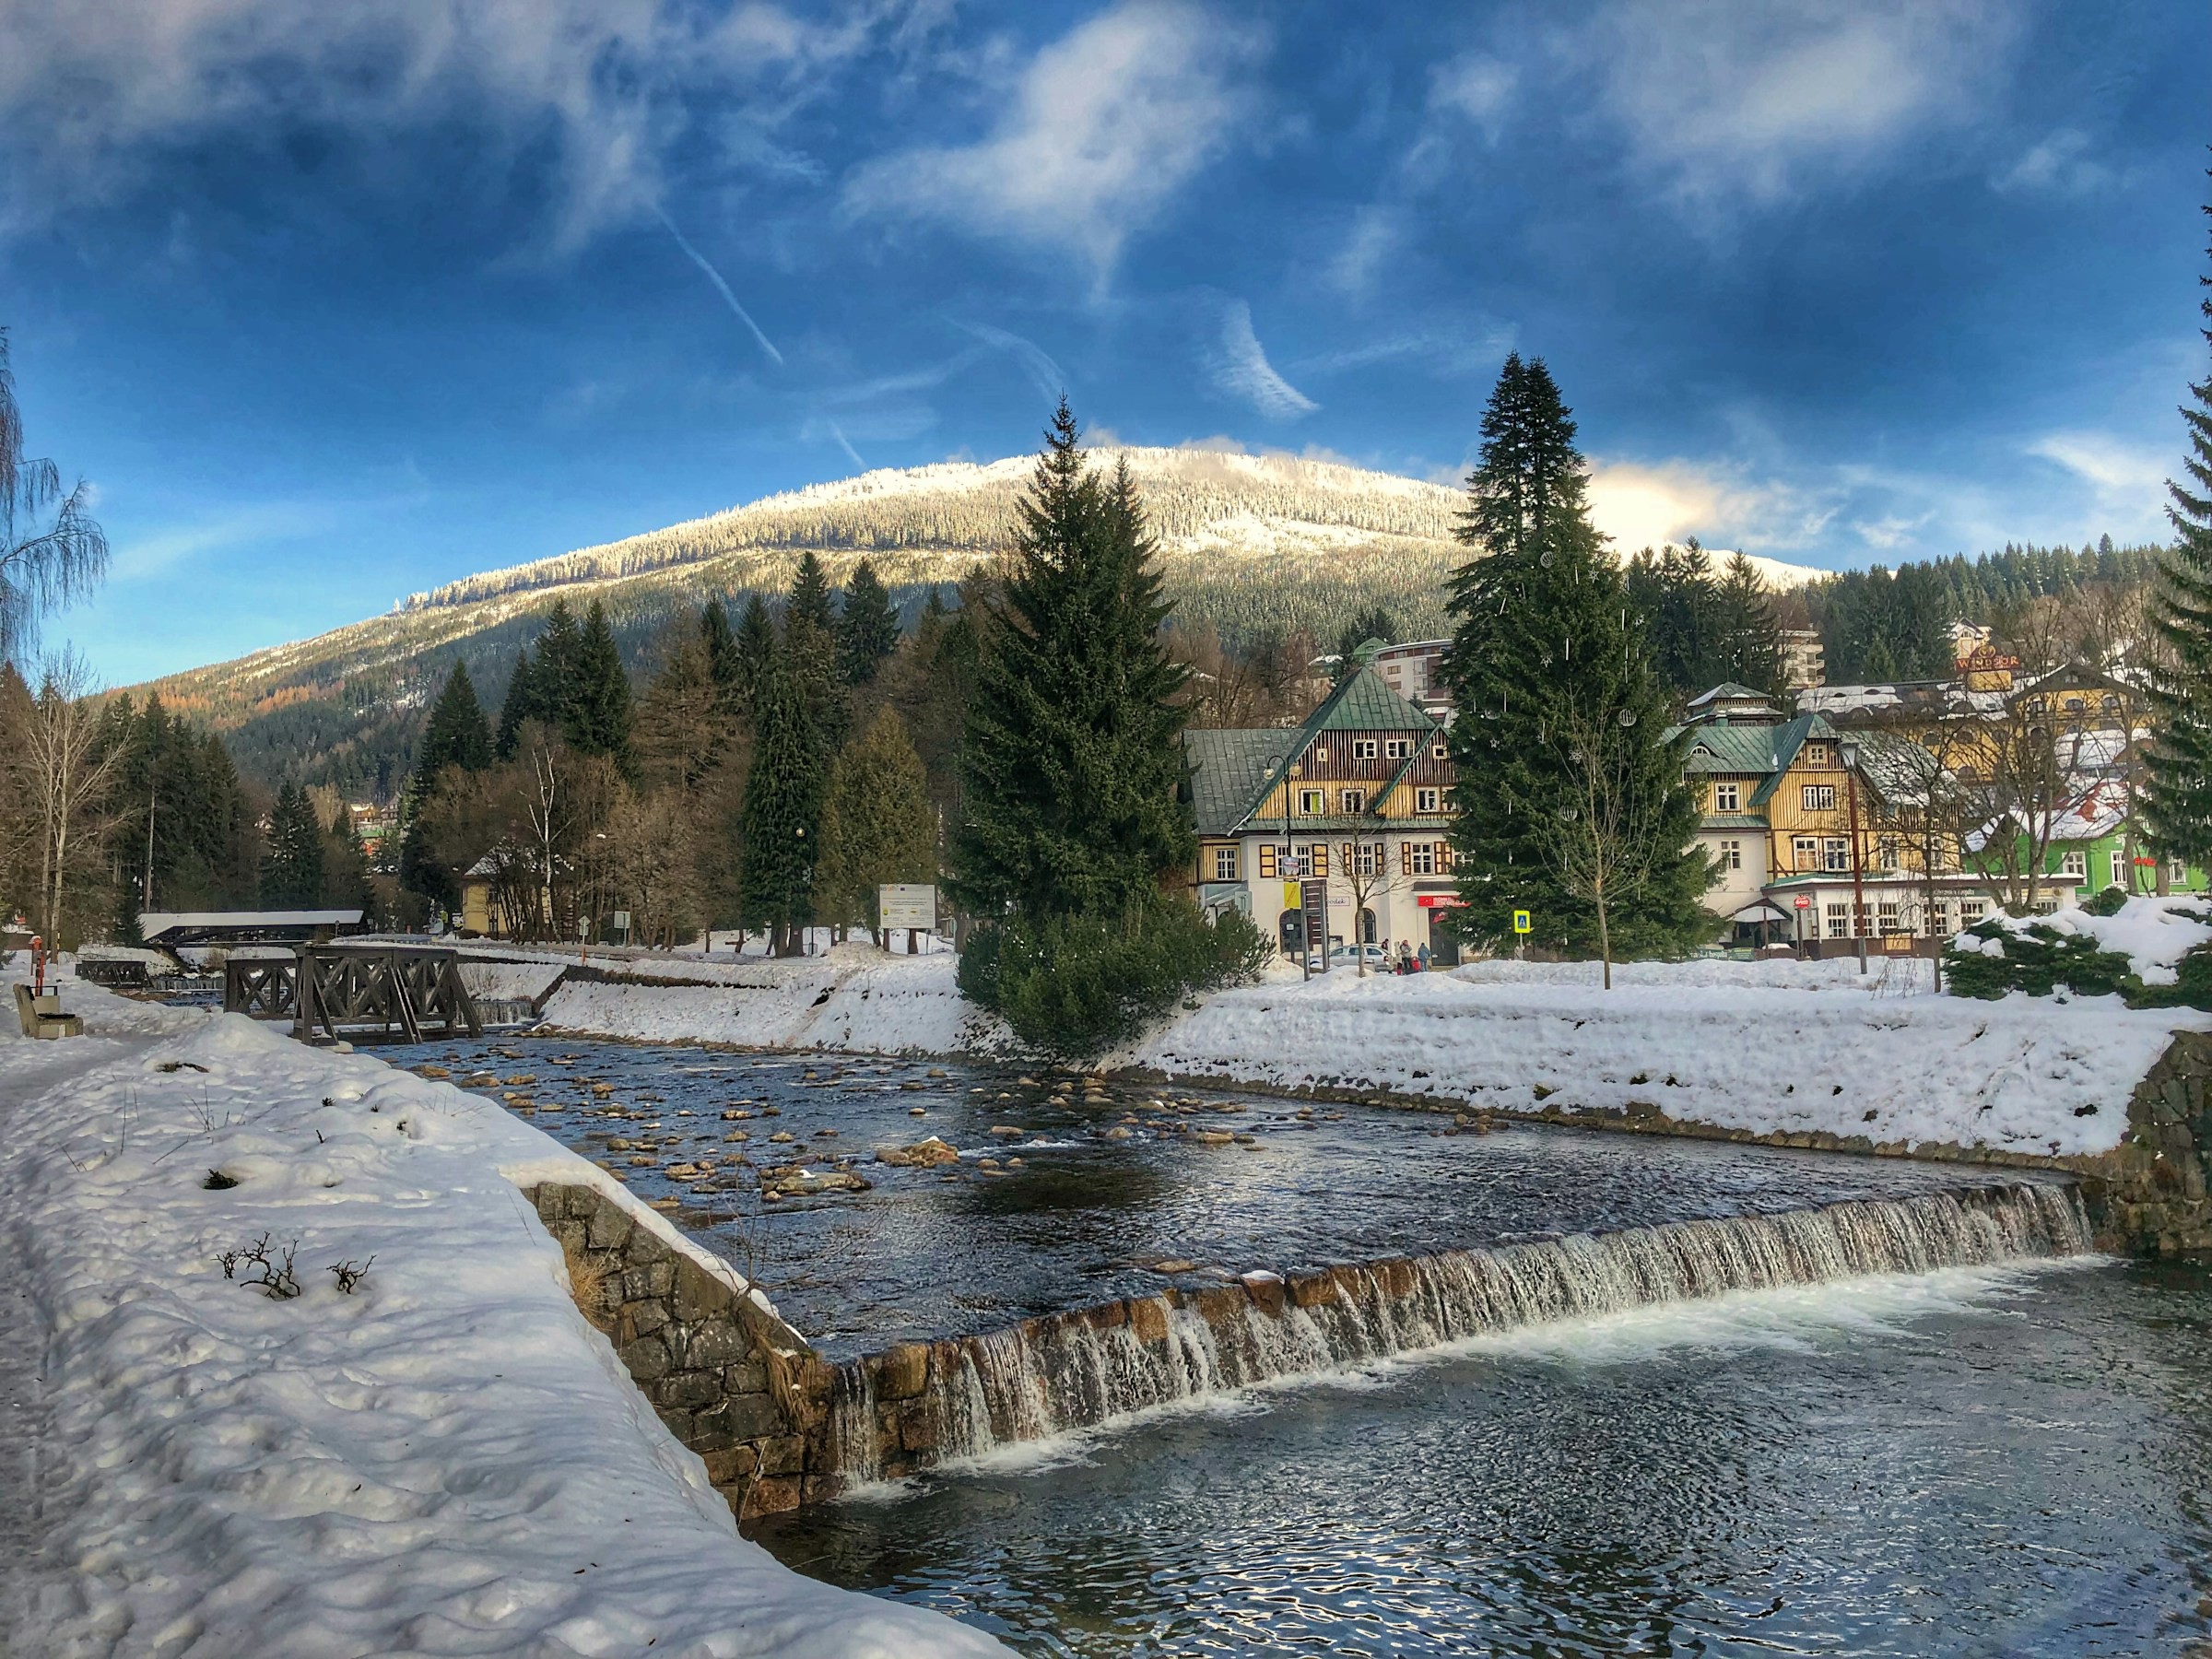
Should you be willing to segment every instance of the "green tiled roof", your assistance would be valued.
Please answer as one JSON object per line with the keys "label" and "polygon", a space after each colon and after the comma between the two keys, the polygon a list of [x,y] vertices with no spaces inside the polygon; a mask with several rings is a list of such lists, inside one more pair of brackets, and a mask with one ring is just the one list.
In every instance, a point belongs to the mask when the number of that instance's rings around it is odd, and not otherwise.
{"label": "green tiled roof", "polygon": [[1200,835],[1218,836],[1232,833],[1264,793],[1269,776],[1267,759],[1295,754],[1300,742],[1298,732],[1277,728],[1242,729],[1193,728],[1184,733],[1185,751],[1190,762],[1195,829]]}
{"label": "green tiled roof", "polygon": [[1765,773],[1777,770],[1778,741],[1788,726],[1718,725],[1700,724],[1675,730],[1681,739],[1685,772]]}
{"label": "green tiled roof", "polygon": [[1762,831],[1768,828],[1767,820],[1756,816],[1742,814],[1708,814],[1700,818],[1700,828],[1707,830],[1725,830]]}
{"label": "green tiled roof", "polygon": [[1811,737],[1834,737],[1834,729],[1823,716],[1816,713],[1798,717],[1778,727],[1769,728],[1776,759],[1772,772],[1755,793],[1749,804],[1754,807],[1763,806],[1778,786],[1785,771],[1794,760],[1805,742]]}
{"label": "green tiled roof", "polygon": [[[1197,830],[1202,835],[1230,835],[1253,811],[1280,779],[1280,767],[1271,772],[1265,762],[1275,755],[1286,768],[1324,733],[1411,731],[1421,734],[1423,743],[1442,728],[1439,724],[1392,688],[1371,665],[1362,665],[1338,685],[1299,729],[1194,728],[1185,733],[1186,752],[1191,762],[1193,800]],[[1342,827],[1374,827],[1374,818],[1341,820]],[[1340,821],[1315,818],[1293,822],[1333,827]]]}

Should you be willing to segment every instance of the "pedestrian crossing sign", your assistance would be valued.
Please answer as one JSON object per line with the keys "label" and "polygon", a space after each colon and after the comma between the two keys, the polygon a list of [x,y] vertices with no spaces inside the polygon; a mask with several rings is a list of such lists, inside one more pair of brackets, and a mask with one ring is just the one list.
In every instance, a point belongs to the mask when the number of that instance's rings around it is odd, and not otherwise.
{"label": "pedestrian crossing sign", "polygon": [[1531,912],[1525,910],[1517,910],[1512,912],[1512,928],[1516,935],[1525,935],[1533,931]]}

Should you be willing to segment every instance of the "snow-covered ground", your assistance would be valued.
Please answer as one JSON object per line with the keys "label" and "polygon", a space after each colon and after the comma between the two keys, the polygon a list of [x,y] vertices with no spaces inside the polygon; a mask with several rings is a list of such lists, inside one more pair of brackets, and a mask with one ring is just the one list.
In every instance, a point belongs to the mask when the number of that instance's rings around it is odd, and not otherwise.
{"label": "snow-covered ground", "polygon": [[[814,1583],[742,1539],[698,1460],[669,1435],[568,1296],[561,1256],[515,1188],[548,1175],[622,1192],[587,1163],[492,1104],[362,1056],[312,1050],[238,1017],[153,1007],[73,984],[65,993],[94,1035],[43,1044],[0,1034],[0,1243],[11,1281],[13,1371],[0,1367],[0,1503],[2,1651],[28,1655],[344,1656],[366,1654],[917,1656],[1003,1653],[991,1638],[935,1615]],[[298,1297],[279,1301],[225,1276],[216,1257],[266,1234],[279,1250],[297,1241]],[[354,1294],[342,1294],[330,1265],[375,1261]],[[630,1203],[643,1224],[676,1238],[661,1218]],[[239,1184],[208,1191],[210,1170]]]}
{"label": "snow-covered ground", "polygon": [[[547,1027],[641,1041],[695,1041],[766,1047],[841,1049],[917,1053],[978,1053],[1005,1045],[1006,1032],[996,1020],[962,999],[954,980],[956,959],[948,955],[895,956],[863,946],[845,946],[821,957],[712,963],[715,986],[565,983],[545,1006]],[[683,971],[695,971],[703,965],[690,961]]]}
{"label": "snow-covered ground", "polygon": [[[1725,987],[1842,992],[1882,996],[1922,994],[1933,988],[1933,964],[1925,959],[1888,957],[1872,954],[1863,973],[1855,958],[1747,961],[1721,959],[1618,963],[1613,968],[1614,986],[1667,988],[1703,991]],[[1446,971],[1450,977],[1473,984],[1555,985],[1580,986],[1596,992],[1602,988],[1602,965],[1596,962],[1535,962],[1501,959],[1478,961]]]}
{"label": "snow-covered ground", "polygon": [[2098,1154],[2121,1144],[2130,1094],[2178,1029],[2212,1029],[2212,1017],[2183,1010],[2129,1011],[2115,998],[1966,1000],[1931,994],[1868,994],[1853,971],[1840,987],[1786,988],[1728,982],[1729,963],[1697,963],[1626,978],[1608,994],[1583,982],[1486,982],[1483,971],[1271,984],[1222,994],[1140,1046],[1129,1058],[1171,1074],[1285,1087],[1318,1085],[1470,1100],[1477,1108],[1657,1111],[1673,1119],[1761,1134],[1829,1133],[1879,1144],[1983,1146],[2038,1155]]}

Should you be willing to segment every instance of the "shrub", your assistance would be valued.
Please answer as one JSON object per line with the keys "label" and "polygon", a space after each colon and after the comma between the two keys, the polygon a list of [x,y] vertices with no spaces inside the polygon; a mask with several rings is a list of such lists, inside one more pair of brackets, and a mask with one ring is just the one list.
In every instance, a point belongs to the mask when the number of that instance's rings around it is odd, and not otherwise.
{"label": "shrub", "polygon": [[[1993,1000],[2015,990],[2045,996],[2063,985],[2079,995],[2114,994],[2142,989],[2133,976],[2133,962],[2124,953],[2103,950],[2090,935],[2064,933],[2039,922],[2015,932],[1994,922],[1984,922],[1967,931],[1947,947],[1943,959],[1947,987],[1953,994]],[[1966,939],[1997,942],[2002,952],[1960,947]]]}
{"label": "shrub", "polygon": [[1088,1057],[1135,1039],[1147,1026],[1188,995],[1255,978],[1272,953],[1271,942],[1247,917],[1234,912],[1211,924],[1185,900],[1162,897],[1118,918],[1080,915],[1035,924],[1018,918],[972,935],[959,967],[960,989],[972,1000],[998,1013],[1025,1045],[1058,1058]]}
{"label": "shrub", "polygon": [[2085,913],[2100,917],[2108,917],[2117,914],[2125,905],[2130,895],[2124,886],[2112,885],[2104,888],[2080,907]]}

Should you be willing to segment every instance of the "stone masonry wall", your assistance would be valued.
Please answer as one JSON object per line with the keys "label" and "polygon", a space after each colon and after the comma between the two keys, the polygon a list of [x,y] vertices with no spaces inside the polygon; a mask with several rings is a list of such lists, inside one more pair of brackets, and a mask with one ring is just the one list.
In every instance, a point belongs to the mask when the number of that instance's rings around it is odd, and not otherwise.
{"label": "stone masonry wall", "polygon": [[832,1373],[794,1331],[744,1293],[637,1221],[620,1203],[593,1186],[547,1184],[525,1192],[569,1261],[572,1291],[584,1316],[606,1335],[638,1387],[678,1441],[703,1458],[711,1480],[742,1519],[797,1507],[802,1499],[809,1438],[820,1436]]}
{"label": "stone masonry wall", "polygon": [[2070,1160],[2082,1173],[2084,1196],[2101,1240],[2136,1253],[2167,1256],[2212,1254],[2212,1033],[2181,1032],[2130,1098],[2128,1141],[2115,1151],[2095,1159]]}

